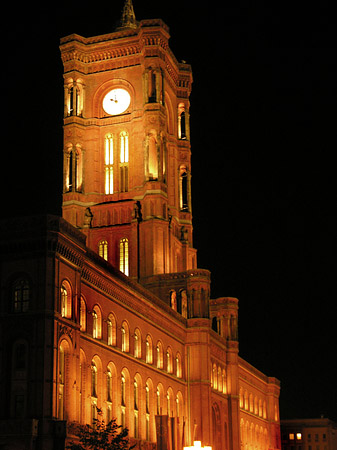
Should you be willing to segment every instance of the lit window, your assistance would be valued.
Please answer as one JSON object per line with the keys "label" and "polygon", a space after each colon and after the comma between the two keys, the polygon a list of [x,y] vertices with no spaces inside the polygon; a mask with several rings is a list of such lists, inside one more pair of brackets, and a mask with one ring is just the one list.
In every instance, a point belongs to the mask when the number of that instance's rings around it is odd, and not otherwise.
{"label": "lit window", "polygon": [[163,367],[163,350],[162,343],[159,341],[157,344],[156,350],[157,352],[157,368],[162,369]]}
{"label": "lit window", "polygon": [[125,322],[124,321],[121,328],[122,336],[122,351],[125,352],[129,352],[129,328],[127,323]]}
{"label": "lit window", "polygon": [[301,440],[302,438],[302,433],[296,433],[296,438],[297,440]]}
{"label": "lit window", "polygon": [[71,318],[71,292],[70,288],[69,283],[65,282],[63,282],[61,286],[60,295],[61,293],[61,303],[60,308],[62,317]]}
{"label": "lit window", "polygon": [[112,376],[111,371],[108,367],[107,374],[107,402],[112,402]]}
{"label": "lit window", "polygon": [[152,364],[153,360],[153,356],[152,341],[151,337],[148,335],[146,338],[146,362],[150,364]]}
{"label": "lit window", "polygon": [[92,327],[93,338],[97,339],[101,339],[101,312],[98,306],[95,306],[92,312],[93,322],[93,329]]}
{"label": "lit window", "polygon": [[129,275],[129,242],[127,238],[122,238],[124,239],[121,239],[119,244],[120,254],[120,263],[119,267],[120,271],[124,273],[125,275]]}
{"label": "lit window", "polygon": [[98,250],[99,256],[105,259],[106,260],[108,260],[108,244],[106,240],[101,240],[98,245]]}
{"label": "lit window", "polygon": [[289,440],[294,440],[295,436],[294,433],[289,433]]}
{"label": "lit window", "polygon": [[184,211],[188,211],[189,210],[188,191],[188,174],[187,167],[183,164],[180,168],[179,188],[180,192],[180,210]]}
{"label": "lit window", "polygon": [[137,329],[135,330],[134,339],[134,356],[137,358],[141,358],[141,335],[139,329]]}
{"label": "lit window", "polygon": [[129,140],[128,135],[124,130],[120,135],[120,183],[119,188],[120,192],[127,192],[128,190],[128,173],[129,151]]}
{"label": "lit window", "polygon": [[94,361],[92,361],[91,366],[91,396],[97,398],[97,369],[96,365]]}
{"label": "lit window", "polygon": [[173,371],[173,367],[172,352],[170,348],[168,348],[167,351],[166,355],[167,357],[167,371],[168,373],[172,373]]}
{"label": "lit window", "polygon": [[113,154],[113,136],[112,134],[108,134],[105,138],[105,193],[108,194],[113,194],[114,191],[113,186],[113,165],[114,161]]}

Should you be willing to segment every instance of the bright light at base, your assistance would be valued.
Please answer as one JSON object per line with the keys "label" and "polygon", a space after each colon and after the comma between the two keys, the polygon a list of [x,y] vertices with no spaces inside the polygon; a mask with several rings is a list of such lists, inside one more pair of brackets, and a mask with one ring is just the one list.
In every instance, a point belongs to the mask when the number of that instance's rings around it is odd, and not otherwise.
{"label": "bright light at base", "polygon": [[207,450],[212,450],[212,447],[210,446],[206,446],[202,447],[201,445],[201,441],[194,441],[194,445],[192,446],[184,447],[184,449],[182,450],[196,450],[200,449]]}

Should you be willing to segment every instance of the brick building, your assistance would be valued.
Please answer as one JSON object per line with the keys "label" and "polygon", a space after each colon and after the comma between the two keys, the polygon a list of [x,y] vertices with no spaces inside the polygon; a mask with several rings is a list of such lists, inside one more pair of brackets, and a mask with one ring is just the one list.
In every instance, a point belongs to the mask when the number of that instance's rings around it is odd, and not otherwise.
{"label": "brick building", "polygon": [[[280,385],[277,379],[266,376],[238,356],[238,299],[225,297],[210,300],[210,272],[197,267],[197,253],[193,245],[191,198],[191,154],[189,120],[189,99],[192,83],[191,66],[177,61],[169,47],[169,29],[160,19],[136,21],[131,1],[126,0],[120,27],[110,34],[87,38],[74,34],[61,39],[61,54],[64,67],[64,166],[63,217],[39,216],[4,221],[1,225],[1,298],[0,355],[1,361],[0,394],[7,406],[0,415],[0,447],[15,449],[61,449],[71,437],[76,423],[90,423],[95,418],[96,406],[102,409],[106,421],[115,416],[120,424],[129,427],[131,439],[141,448],[180,450],[197,439],[217,450],[281,449],[278,404]],[[164,429],[164,438],[159,437],[156,416]]]}

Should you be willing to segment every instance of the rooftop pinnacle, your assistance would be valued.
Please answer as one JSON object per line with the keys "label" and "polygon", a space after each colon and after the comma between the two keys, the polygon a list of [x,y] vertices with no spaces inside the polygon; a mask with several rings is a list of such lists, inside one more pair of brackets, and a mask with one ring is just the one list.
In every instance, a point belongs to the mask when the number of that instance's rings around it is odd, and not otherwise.
{"label": "rooftop pinnacle", "polygon": [[125,0],[124,6],[122,12],[121,22],[119,28],[137,28],[137,24],[133,6],[132,1],[133,0]]}

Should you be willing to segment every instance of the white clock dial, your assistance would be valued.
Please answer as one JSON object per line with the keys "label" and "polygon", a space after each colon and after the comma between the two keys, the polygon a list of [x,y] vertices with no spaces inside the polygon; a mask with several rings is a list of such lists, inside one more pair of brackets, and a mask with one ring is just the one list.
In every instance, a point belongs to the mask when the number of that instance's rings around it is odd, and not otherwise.
{"label": "white clock dial", "polygon": [[125,90],[121,88],[117,88],[112,90],[104,97],[102,106],[105,112],[110,115],[115,115],[120,114],[126,111],[130,104],[131,99],[129,93]]}

